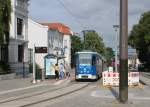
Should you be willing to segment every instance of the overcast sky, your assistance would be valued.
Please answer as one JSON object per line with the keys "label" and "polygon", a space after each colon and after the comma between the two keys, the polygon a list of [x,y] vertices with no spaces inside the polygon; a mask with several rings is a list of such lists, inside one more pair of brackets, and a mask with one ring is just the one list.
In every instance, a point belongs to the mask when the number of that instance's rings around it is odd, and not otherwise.
{"label": "overcast sky", "polygon": [[[115,43],[115,32],[112,26],[118,24],[119,24],[119,1],[121,0],[30,0],[29,11],[29,17],[34,20],[38,22],[59,22],[63,23],[69,27],[74,32],[79,33],[83,30],[92,29],[96,30],[102,37],[106,45],[107,46],[114,47]],[[128,0],[129,2],[129,31],[131,30],[133,25],[138,23],[140,17],[142,13],[150,10],[150,0]]]}

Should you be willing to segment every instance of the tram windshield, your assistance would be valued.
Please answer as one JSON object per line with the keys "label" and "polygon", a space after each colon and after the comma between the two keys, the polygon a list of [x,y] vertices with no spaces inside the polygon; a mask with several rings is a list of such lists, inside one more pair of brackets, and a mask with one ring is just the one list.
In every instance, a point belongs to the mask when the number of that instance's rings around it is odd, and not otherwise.
{"label": "tram windshield", "polygon": [[79,54],[79,63],[82,64],[91,64],[92,60],[91,62],[92,55],[87,53],[81,53],[83,54]]}

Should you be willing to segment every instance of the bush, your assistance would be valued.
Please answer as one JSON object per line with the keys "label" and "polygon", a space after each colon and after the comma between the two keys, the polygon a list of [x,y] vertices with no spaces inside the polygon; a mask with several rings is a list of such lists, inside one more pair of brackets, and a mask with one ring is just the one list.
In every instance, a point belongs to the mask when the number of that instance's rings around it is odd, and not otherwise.
{"label": "bush", "polygon": [[138,69],[138,71],[145,72],[150,72],[150,64],[139,64]]}
{"label": "bush", "polygon": [[10,67],[8,63],[4,62],[1,61],[0,64],[0,74],[6,74],[10,73]]}
{"label": "bush", "polygon": [[[35,64],[35,69],[36,75],[36,79],[42,79],[42,70],[38,64]],[[33,73],[33,68],[32,64],[29,64],[29,72],[32,73]]]}

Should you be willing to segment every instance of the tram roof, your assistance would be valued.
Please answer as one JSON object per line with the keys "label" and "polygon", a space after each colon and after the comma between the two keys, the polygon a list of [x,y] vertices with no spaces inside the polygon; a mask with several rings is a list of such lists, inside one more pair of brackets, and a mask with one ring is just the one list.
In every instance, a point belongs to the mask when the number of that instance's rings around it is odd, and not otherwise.
{"label": "tram roof", "polygon": [[79,52],[75,52],[78,53],[90,53],[99,54],[97,52],[93,52],[87,51],[83,51]]}
{"label": "tram roof", "polygon": [[100,56],[103,60],[106,60],[102,55],[96,52],[91,51],[87,50],[83,50],[85,51],[76,52],[76,54],[88,53],[92,54],[96,54]]}
{"label": "tram roof", "polygon": [[76,54],[80,54],[84,53],[95,54],[100,55],[98,56],[102,57],[102,55],[96,52],[90,51],[79,51],[81,52],[76,52]]}

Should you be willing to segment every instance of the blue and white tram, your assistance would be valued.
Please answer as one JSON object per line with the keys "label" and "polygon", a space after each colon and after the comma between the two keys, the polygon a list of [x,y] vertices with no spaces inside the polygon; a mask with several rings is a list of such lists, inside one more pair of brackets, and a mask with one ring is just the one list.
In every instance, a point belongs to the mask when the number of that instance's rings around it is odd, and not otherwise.
{"label": "blue and white tram", "polygon": [[75,78],[76,80],[87,79],[95,80],[99,78],[101,76],[103,69],[103,61],[101,55],[96,52],[88,51],[83,51],[79,52],[76,52],[75,57]]}

